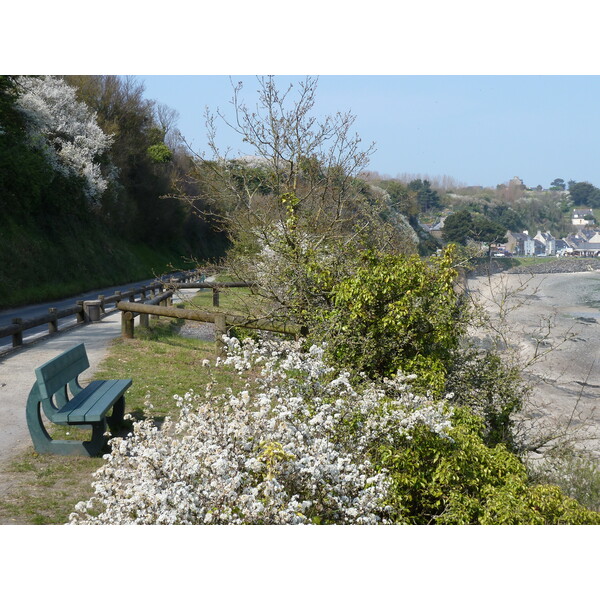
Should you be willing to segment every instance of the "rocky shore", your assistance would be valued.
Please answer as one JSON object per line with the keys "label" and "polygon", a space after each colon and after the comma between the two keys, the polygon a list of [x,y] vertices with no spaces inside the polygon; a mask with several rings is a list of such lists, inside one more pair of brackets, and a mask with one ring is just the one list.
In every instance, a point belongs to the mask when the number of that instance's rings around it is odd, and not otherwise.
{"label": "rocky shore", "polygon": [[600,270],[600,258],[558,258],[555,260],[549,261],[529,266],[523,266],[513,267],[503,272],[510,274],[549,274],[572,273],[579,273]]}
{"label": "rocky shore", "polygon": [[481,260],[470,268],[465,275],[470,278],[475,277],[494,275],[499,273],[532,275],[537,274],[541,274],[582,273],[600,270],[600,258],[591,258],[565,257],[552,260],[547,260],[531,265],[512,266],[515,261],[509,258],[493,258],[490,260]]}

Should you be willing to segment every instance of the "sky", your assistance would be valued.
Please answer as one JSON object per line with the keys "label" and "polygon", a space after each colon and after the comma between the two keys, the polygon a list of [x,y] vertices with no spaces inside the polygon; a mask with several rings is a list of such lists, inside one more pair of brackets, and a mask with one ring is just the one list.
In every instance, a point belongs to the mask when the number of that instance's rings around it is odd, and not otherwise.
{"label": "sky", "polygon": [[[228,76],[246,81],[246,90],[255,90],[254,74],[272,74],[294,82],[308,74],[320,76],[316,108],[324,115],[350,109],[356,116],[356,130],[366,143],[375,142],[377,150],[371,159],[370,169],[384,175],[421,174],[435,177],[448,176],[467,185],[495,186],[517,176],[527,185],[548,187],[553,179],[588,181],[600,187],[600,175],[596,163],[600,136],[598,112],[600,73],[597,45],[597,14],[588,0],[572,0],[568,3],[545,2],[543,12],[535,1],[509,0],[493,4],[472,0],[424,0],[396,5],[385,0],[372,0],[367,4],[314,0],[287,6],[276,0],[257,0],[253,3],[235,0],[222,4],[173,0],[167,7],[149,0],[143,3],[105,0],[101,10],[70,0],[37,5],[34,18],[25,3],[8,6],[7,22],[13,23],[0,38],[0,64],[5,73],[34,74],[141,74],[149,97],[180,112],[179,128],[195,149],[204,149],[203,108],[226,108],[232,95]],[[68,29],[68,36],[52,33]],[[238,140],[226,137],[234,148]]]}
{"label": "sky", "polygon": [[[356,116],[355,128],[366,146],[375,141],[376,152],[371,156],[369,169],[391,177],[407,174],[451,177],[459,183],[494,187],[518,175],[529,188],[541,185],[546,189],[555,178],[590,182],[600,187],[600,105],[600,76],[478,75],[327,75],[319,77],[315,110],[320,116],[349,111]],[[147,97],[175,109],[179,114],[178,127],[192,148],[200,153],[206,150],[205,107],[214,113],[218,109],[231,113],[232,83],[243,82],[248,105],[252,106],[258,84],[254,76],[138,76],[144,84]],[[219,128],[223,145],[246,154],[237,135],[223,124]],[[295,76],[276,76],[276,82],[283,89],[304,79],[303,74]]]}

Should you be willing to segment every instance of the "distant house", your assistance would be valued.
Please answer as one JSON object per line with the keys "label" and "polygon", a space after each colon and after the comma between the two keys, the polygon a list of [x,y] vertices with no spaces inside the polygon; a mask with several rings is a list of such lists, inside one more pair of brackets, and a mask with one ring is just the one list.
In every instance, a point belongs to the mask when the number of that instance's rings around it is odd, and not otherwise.
{"label": "distant house", "polygon": [[574,256],[600,256],[600,241],[590,241],[598,238],[600,232],[587,230],[583,230],[574,234],[570,234],[563,240],[566,242],[567,246],[565,253]]}
{"label": "distant house", "polygon": [[532,238],[528,236],[528,239],[524,243],[524,249],[523,256],[529,256],[546,255],[546,248],[538,239]]}
{"label": "distant house", "polygon": [[582,238],[586,241],[591,242],[593,237],[597,236],[600,231],[596,228],[589,229],[587,228],[582,228],[577,231],[576,235]]}
{"label": "distant house", "polygon": [[428,229],[432,236],[436,238],[441,240],[442,239],[443,229],[445,221],[445,217],[442,217],[439,222],[434,225],[429,227]]}
{"label": "distant house", "polygon": [[600,243],[593,243],[585,242],[580,245],[572,249],[572,254],[576,256],[596,257],[600,255]]}
{"label": "distant house", "polygon": [[556,239],[555,242],[555,251],[556,255],[563,255],[565,254],[568,247],[568,245],[564,240],[560,239]]}
{"label": "distant house", "polygon": [[556,239],[548,232],[542,233],[539,229],[537,233],[533,238],[539,242],[544,246],[544,253],[548,256],[552,256],[556,254]]}
{"label": "distant house", "polygon": [[504,245],[507,251],[513,254],[518,255],[524,255],[524,246],[525,242],[529,239],[529,235],[526,233],[521,233],[508,231],[506,235],[507,241]]}
{"label": "distant house", "polygon": [[507,251],[518,256],[533,256],[539,254],[546,254],[546,247],[543,243],[529,235],[527,231],[520,233],[508,231],[506,235],[507,241],[504,245]]}
{"label": "distant house", "polygon": [[592,209],[587,208],[583,209],[574,209],[572,215],[571,221],[574,226],[578,227],[582,227],[589,226],[590,222],[594,221],[594,215]]}

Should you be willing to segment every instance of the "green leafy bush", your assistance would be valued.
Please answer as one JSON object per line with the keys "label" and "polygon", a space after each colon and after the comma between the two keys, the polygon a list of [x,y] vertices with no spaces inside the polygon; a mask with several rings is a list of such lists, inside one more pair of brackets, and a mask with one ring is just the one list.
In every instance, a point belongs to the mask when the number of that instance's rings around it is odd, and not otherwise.
{"label": "green leafy bush", "polygon": [[512,418],[522,407],[525,399],[530,391],[517,365],[510,364],[501,356],[492,350],[483,350],[465,343],[455,350],[451,362],[448,366],[445,391],[453,395],[452,404],[467,407],[475,414],[483,419],[485,426],[482,436],[485,443],[491,447],[502,442],[512,451],[517,451],[518,444],[514,437]]}
{"label": "green leafy bush", "polygon": [[165,163],[170,162],[173,158],[173,153],[163,142],[155,144],[148,147],[147,152],[148,157],[155,163]]}
{"label": "green leafy bush", "polygon": [[444,388],[446,368],[466,326],[466,310],[453,284],[458,272],[452,267],[454,250],[450,246],[441,257],[434,257],[427,263],[417,256],[391,255],[372,252],[364,254],[364,262],[355,275],[340,282],[333,289],[333,309],[325,314],[326,328],[320,328],[319,334],[326,329],[330,348],[330,357],[337,364],[357,372],[363,372],[372,377],[390,376],[399,370],[420,375],[419,379],[429,388],[440,393]]}
{"label": "green leafy bush", "polygon": [[600,524],[600,514],[584,507],[554,486],[530,486],[525,467],[517,457],[500,444],[491,449],[482,440],[484,428],[483,420],[472,414],[467,408],[457,408],[452,419],[451,440],[435,436],[423,428],[415,429],[410,440],[401,445],[380,445],[371,460],[382,469],[386,469],[392,480],[390,498],[395,522],[409,524],[573,524]]}

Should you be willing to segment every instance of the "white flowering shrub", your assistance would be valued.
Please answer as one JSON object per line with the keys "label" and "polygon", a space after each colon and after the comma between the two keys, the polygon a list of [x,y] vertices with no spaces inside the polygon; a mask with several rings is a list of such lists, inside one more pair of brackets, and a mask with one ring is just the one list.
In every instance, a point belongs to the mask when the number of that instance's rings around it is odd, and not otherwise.
{"label": "white flowering shrub", "polygon": [[350,383],[348,373],[337,373],[323,362],[323,347],[313,346],[306,352],[301,351],[301,342],[260,342],[224,337],[229,354],[215,366],[231,365],[247,382],[242,392],[214,396],[211,382],[203,394],[187,393],[177,399],[180,412],[178,420],[167,419],[160,429],[149,419],[135,423],[129,437],[110,440],[112,450],[95,476],[93,497],[77,505],[69,520],[74,524],[307,524],[315,523],[374,524],[389,522],[387,498],[390,484],[389,476],[369,461],[370,450],[376,445],[409,440],[414,426],[423,426],[443,437],[449,437],[451,409],[445,404],[410,392],[410,377],[397,376],[378,385],[366,381],[358,385]]}
{"label": "white flowering shrub", "polygon": [[103,176],[97,158],[112,144],[112,137],[104,133],[97,123],[95,113],[84,103],[76,100],[76,90],[59,77],[53,76],[44,76],[38,77],[22,76],[17,79],[21,92],[16,103],[17,108],[25,115],[29,140],[30,144],[42,151],[55,170],[67,176],[74,175],[83,177],[86,183],[86,195],[91,202],[97,202],[108,185],[108,178]]}

